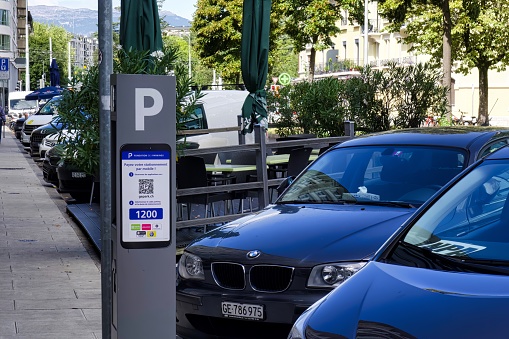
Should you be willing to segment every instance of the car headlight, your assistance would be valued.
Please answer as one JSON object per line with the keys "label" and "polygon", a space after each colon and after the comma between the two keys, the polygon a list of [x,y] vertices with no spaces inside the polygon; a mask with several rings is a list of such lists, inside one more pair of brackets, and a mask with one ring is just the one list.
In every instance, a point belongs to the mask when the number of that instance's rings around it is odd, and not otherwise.
{"label": "car headlight", "polygon": [[186,279],[200,280],[204,280],[204,274],[202,260],[198,256],[188,253],[184,252],[181,257],[179,261],[178,267],[178,271],[181,278]]}
{"label": "car headlight", "polygon": [[308,287],[327,288],[335,288],[362,268],[368,262],[356,262],[352,263],[333,263],[318,265],[313,268],[308,280]]}

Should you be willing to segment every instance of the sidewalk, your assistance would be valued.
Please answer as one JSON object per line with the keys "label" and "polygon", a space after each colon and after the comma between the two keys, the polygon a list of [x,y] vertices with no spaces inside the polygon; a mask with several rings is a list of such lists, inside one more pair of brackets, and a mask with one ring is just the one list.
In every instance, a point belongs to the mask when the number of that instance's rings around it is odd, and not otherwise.
{"label": "sidewalk", "polygon": [[0,339],[18,338],[55,339],[65,338],[80,339],[101,339],[101,286],[100,263],[97,255],[81,230],[65,212],[66,203],[54,189],[43,181],[41,169],[24,150],[11,131],[6,128],[5,139],[2,134],[0,148]]}

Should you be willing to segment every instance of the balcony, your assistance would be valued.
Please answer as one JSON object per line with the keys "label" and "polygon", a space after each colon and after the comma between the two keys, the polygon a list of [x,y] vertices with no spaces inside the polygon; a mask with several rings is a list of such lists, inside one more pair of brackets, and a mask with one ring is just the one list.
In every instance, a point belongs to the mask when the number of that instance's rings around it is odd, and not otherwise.
{"label": "balcony", "polygon": [[411,56],[407,56],[405,57],[398,58],[384,59],[379,59],[369,62],[370,66],[375,67],[380,67],[382,68],[386,66],[390,63],[395,63],[395,64],[403,66],[412,65],[416,63],[415,58],[416,57]]}
{"label": "balcony", "polygon": [[18,21],[17,26],[20,27],[24,27],[22,28],[26,27],[26,17],[18,17]]}
{"label": "balcony", "polygon": [[18,38],[17,43],[18,50],[22,50],[26,49],[26,41],[25,37],[20,37],[22,38]]}
{"label": "balcony", "polygon": [[27,7],[27,1],[25,0],[18,0],[17,3],[18,10],[19,8],[23,8],[26,9]]}

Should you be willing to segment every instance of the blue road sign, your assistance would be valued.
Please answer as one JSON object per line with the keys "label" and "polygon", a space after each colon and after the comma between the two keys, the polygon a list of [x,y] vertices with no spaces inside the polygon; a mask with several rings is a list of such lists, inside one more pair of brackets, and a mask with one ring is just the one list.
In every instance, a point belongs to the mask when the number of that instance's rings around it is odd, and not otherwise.
{"label": "blue road sign", "polygon": [[9,79],[9,58],[0,58],[0,79]]}

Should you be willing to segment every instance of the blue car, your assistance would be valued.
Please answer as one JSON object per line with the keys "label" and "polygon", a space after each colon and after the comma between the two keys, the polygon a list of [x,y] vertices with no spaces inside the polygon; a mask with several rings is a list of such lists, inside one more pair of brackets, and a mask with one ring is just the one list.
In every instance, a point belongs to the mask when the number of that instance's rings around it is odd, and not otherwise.
{"label": "blue car", "polygon": [[179,260],[177,290],[177,333],[184,338],[286,338],[294,322],[307,308],[345,281],[367,263],[394,232],[423,204],[448,182],[476,160],[507,144],[509,139],[509,129],[456,127],[452,128],[422,128],[387,132],[351,139],[325,152],[298,176],[273,205],[205,234],[187,247]]}
{"label": "blue car", "polygon": [[507,317],[509,306],[509,149],[504,147],[468,169],[443,189],[430,201],[421,207],[377,253],[373,260],[347,281],[315,304],[297,320],[288,338],[294,339],[319,338],[508,338],[509,324]]}

